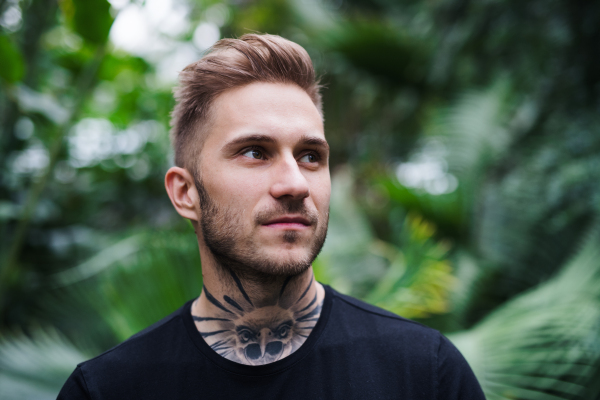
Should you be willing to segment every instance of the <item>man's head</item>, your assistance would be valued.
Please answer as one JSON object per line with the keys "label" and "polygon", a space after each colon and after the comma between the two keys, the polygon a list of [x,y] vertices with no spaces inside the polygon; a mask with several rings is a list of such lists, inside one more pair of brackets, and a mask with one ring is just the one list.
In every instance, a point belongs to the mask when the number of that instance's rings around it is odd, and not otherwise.
{"label": "man's head", "polygon": [[198,61],[187,66],[179,75],[180,84],[175,91],[176,105],[172,113],[172,122],[171,138],[175,153],[175,164],[194,173],[195,162],[200,154],[204,142],[210,130],[214,117],[212,112],[214,100],[221,94],[230,89],[237,88],[256,82],[290,84],[295,85],[303,89],[310,98],[322,116],[322,108],[320,90],[310,57],[302,47],[295,43],[275,35],[247,34],[238,39],[223,39],[214,44],[207,54]]}
{"label": "man's head", "polygon": [[173,141],[178,167],[170,168],[165,180],[168,193],[177,211],[195,224],[202,256],[209,254],[217,262],[237,269],[257,272],[269,275],[294,275],[308,268],[322,246],[327,228],[330,187],[328,163],[329,149],[324,136],[319,92],[310,58],[300,46],[276,36],[246,35],[237,40],[227,39],[218,42],[209,54],[183,71],[176,95],[178,102],[173,114]]}

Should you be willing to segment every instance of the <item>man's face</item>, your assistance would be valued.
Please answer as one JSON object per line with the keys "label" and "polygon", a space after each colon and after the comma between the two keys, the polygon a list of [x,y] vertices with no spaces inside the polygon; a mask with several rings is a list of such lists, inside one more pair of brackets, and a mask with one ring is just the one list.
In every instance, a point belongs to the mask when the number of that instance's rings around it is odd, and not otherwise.
{"label": "man's face", "polygon": [[196,185],[200,198],[199,213],[203,241],[219,262],[238,268],[246,268],[271,275],[284,275],[297,274],[308,268],[322,247],[327,229],[330,194],[330,178],[328,165],[329,149],[325,139],[321,117],[308,95],[300,88],[294,85],[266,83],[254,83],[243,87],[230,90],[217,97],[212,107],[212,123],[198,162]]}

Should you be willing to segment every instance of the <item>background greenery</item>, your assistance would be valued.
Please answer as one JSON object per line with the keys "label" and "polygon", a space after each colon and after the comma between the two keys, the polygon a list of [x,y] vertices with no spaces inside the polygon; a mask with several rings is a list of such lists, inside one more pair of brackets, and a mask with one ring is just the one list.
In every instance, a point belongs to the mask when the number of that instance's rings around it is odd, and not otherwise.
{"label": "background greenery", "polygon": [[306,47],[324,84],[326,134],[332,147],[331,168],[333,179],[331,226],[325,248],[314,265],[318,279],[338,289],[447,333],[468,359],[489,399],[600,399],[600,3],[580,0],[429,0],[266,0],[262,1],[162,0],[0,0],[0,390],[4,399],[54,398],[76,364],[105,350],[172,311],[201,291],[199,259],[193,231],[173,210],[163,189],[163,175],[171,162],[167,131],[176,74],[216,40],[254,31],[280,34]]}

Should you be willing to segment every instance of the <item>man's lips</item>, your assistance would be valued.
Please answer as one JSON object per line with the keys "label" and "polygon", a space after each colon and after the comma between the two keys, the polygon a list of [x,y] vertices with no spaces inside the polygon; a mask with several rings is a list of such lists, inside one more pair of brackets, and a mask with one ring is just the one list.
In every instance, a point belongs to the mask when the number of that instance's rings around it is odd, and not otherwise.
{"label": "man's lips", "polygon": [[295,229],[301,228],[305,228],[311,225],[310,221],[304,217],[296,216],[283,216],[285,217],[280,217],[272,219],[262,225],[273,228],[283,228],[290,229],[297,228]]}

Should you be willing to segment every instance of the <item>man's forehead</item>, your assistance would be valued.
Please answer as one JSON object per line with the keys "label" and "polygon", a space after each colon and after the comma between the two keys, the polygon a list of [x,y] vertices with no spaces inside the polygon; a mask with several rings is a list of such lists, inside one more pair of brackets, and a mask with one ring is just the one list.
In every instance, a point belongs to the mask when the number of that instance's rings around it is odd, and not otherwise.
{"label": "man's forehead", "polygon": [[292,85],[265,83],[254,83],[245,87],[233,89],[219,96],[213,104],[211,127],[207,140],[218,146],[235,141],[248,141],[248,137],[265,143],[302,142],[308,144],[321,145],[326,144],[321,116],[309,96],[299,87]]}
{"label": "man's forehead", "polygon": [[311,105],[315,112],[318,114],[317,108],[305,90],[294,84],[286,83],[258,82],[255,82],[241,86],[232,88],[220,94],[215,98],[213,104],[220,108],[238,108],[242,105],[246,111],[256,111],[266,106],[272,111],[288,107],[293,103],[297,108],[307,104]]}

